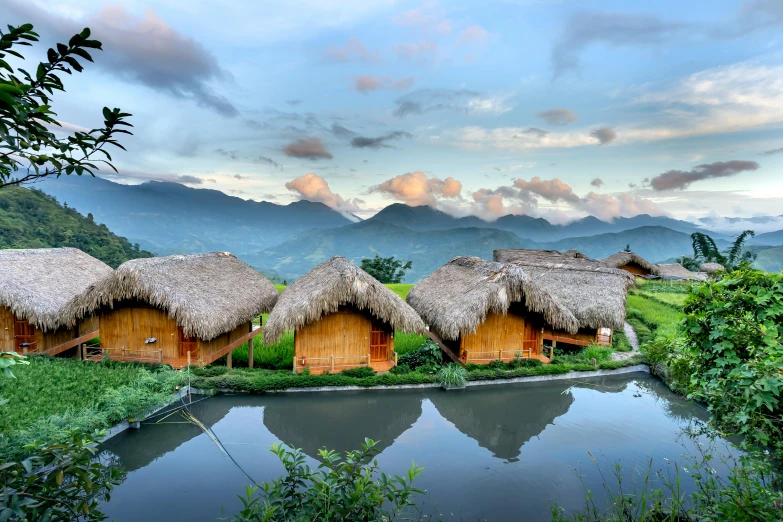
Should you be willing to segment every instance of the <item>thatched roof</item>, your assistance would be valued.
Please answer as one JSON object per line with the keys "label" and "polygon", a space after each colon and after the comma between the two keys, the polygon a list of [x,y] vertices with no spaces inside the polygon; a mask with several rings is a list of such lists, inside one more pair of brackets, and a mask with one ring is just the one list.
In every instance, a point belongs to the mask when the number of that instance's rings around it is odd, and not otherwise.
{"label": "thatched roof", "polygon": [[545,288],[577,318],[580,328],[594,329],[604,327],[622,329],[625,317],[626,292],[634,283],[634,276],[623,270],[608,267],[601,261],[590,259],[585,256],[577,257],[570,252],[561,253],[551,250],[508,249],[494,251],[494,260],[520,265],[533,276],[534,280]]}
{"label": "thatched roof", "polygon": [[186,336],[193,336],[208,341],[251,320],[256,316],[271,310],[278,298],[278,294],[273,284],[266,278],[228,252],[216,252],[201,254],[135,259],[122,264],[109,276],[94,284],[83,294],[73,300],[71,311],[63,319],[71,322],[104,307],[111,308],[117,303],[126,300],[138,300],[162,309],[182,327]]}
{"label": "thatched roof", "polygon": [[515,265],[488,261],[475,257],[466,257],[455,258],[413,287],[408,295],[407,300],[416,311],[446,340],[456,340],[462,335],[474,332],[490,313],[505,314],[513,302],[523,303],[529,311],[543,314],[545,320],[555,328],[574,333],[578,330],[578,322],[572,313],[562,305],[537,281],[524,269]]}
{"label": "thatched roof", "polygon": [[264,343],[269,344],[275,343],[284,332],[294,330],[317,321],[323,316],[337,311],[340,306],[348,305],[370,313],[377,318],[390,324],[392,328],[406,332],[421,333],[425,332],[425,325],[415,311],[397,295],[351,261],[341,256],[336,256],[315,267],[286,288],[281,295],[268,320],[264,333]]}
{"label": "thatched roof", "polygon": [[111,273],[112,269],[106,264],[75,248],[46,248],[44,249],[8,249],[0,250],[0,306],[9,307],[15,316],[28,321],[37,328],[46,331],[54,330],[60,326],[58,318],[71,299],[83,292],[89,285]]}
{"label": "thatched roof", "polygon": [[704,273],[711,274],[715,272],[725,270],[724,266],[718,263],[712,262],[707,262],[709,263],[704,263],[700,265],[699,271]]}
{"label": "thatched roof", "polygon": [[658,264],[657,266],[659,270],[659,275],[664,278],[677,279],[702,280],[706,279],[706,275],[702,273],[692,272],[687,269],[678,263],[673,263],[669,264]]}
{"label": "thatched roof", "polygon": [[610,256],[603,260],[603,263],[608,266],[614,268],[619,268],[629,264],[635,264],[650,272],[652,275],[660,275],[658,272],[657,266],[651,263],[637,254],[631,252],[621,251]]}

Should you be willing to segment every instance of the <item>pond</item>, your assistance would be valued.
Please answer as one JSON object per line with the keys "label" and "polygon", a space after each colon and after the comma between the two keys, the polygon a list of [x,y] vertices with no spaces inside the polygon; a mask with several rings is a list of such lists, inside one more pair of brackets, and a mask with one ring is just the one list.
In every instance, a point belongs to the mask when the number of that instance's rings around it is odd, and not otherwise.
{"label": "pond", "polygon": [[[211,429],[245,471],[259,483],[282,475],[284,469],[269,449],[277,440],[302,449],[316,466],[317,450],[324,447],[341,451],[358,448],[366,436],[379,441],[381,470],[402,475],[413,461],[426,469],[415,484],[429,493],[420,506],[425,513],[466,520],[548,520],[552,498],[569,511],[583,507],[585,486],[601,495],[601,475],[587,452],[594,456],[605,473],[618,461],[629,480],[654,459],[654,469],[664,469],[687,452],[694,452],[696,442],[682,433],[692,422],[707,419],[706,410],[671,393],[660,381],[642,372],[612,377],[475,387],[447,392],[439,389],[217,396],[192,404],[192,413]],[[111,501],[102,507],[109,518],[118,521],[153,520],[213,520],[233,514],[241,508],[238,498],[249,480],[200,429],[176,413],[158,423],[153,420],[107,441],[104,455],[119,459],[128,472],[127,479],[113,492]]]}

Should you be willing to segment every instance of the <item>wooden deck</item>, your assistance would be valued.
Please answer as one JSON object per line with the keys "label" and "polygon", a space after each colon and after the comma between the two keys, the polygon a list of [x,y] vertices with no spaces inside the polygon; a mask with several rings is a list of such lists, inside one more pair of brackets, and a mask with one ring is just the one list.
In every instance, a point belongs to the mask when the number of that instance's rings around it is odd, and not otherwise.
{"label": "wooden deck", "polygon": [[[497,360],[501,360],[504,362],[510,362],[516,358],[514,357],[504,357],[501,359],[496,358],[492,359],[471,359],[467,361],[463,358],[461,358],[457,361],[464,365],[468,363],[475,364],[488,364],[493,361]],[[543,364],[551,364],[551,359],[544,355],[538,354],[534,354],[529,357],[523,357],[523,359],[529,358],[536,359],[540,360]]]}
{"label": "wooden deck", "polygon": [[[310,375],[319,375],[328,372],[332,374],[336,374],[341,372],[346,369],[362,367],[367,367],[366,363],[362,365],[353,364],[345,365],[335,365],[333,370],[329,367],[310,367]],[[376,373],[387,372],[394,366],[394,361],[371,361],[369,367],[373,369]],[[301,367],[298,368],[298,373],[301,373]]]}

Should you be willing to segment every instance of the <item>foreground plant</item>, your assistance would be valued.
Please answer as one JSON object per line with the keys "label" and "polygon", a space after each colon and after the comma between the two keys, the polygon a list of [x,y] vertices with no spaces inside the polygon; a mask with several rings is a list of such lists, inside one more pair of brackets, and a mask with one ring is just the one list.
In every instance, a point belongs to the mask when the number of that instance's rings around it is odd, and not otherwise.
{"label": "foreground plant", "polygon": [[440,369],[438,373],[438,380],[445,389],[453,389],[464,388],[468,381],[468,372],[463,366],[455,363],[452,363]]}
{"label": "foreground plant", "polygon": [[268,522],[309,521],[392,521],[413,510],[415,496],[424,493],[411,485],[424,469],[413,464],[405,477],[377,473],[378,464],[374,457],[379,453],[374,440],[366,439],[360,450],[346,452],[344,459],[334,451],[323,449],[318,452],[322,461],[317,470],[311,469],[306,463],[306,456],[298,449],[291,450],[280,444],[273,445],[271,451],[276,454],[285,467],[285,476],[259,486],[248,486],[244,496],[240,496],[243,506],[242,511],[232,519],[237,522],[264,521]]}

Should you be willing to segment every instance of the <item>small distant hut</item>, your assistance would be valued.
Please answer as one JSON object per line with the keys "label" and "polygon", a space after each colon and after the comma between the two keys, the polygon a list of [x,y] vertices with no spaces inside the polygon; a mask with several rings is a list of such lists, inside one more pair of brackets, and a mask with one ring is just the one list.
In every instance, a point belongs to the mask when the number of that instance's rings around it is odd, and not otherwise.
{"label": "small distant hut", "polygon": [[20,353],[42,353],[55,356],[100,335],[97,317],[86,316],[66,327],[59,320],[59,315],[65,311],[70,300],[84,291],[89,285],[111,273],[112,269],[104,263],[75,248],[45,248],[41,249],[12,249],[0,250],[0,351],[16,351]]}
{"label": "small distant hut", "polygon": [[274,344],[286,331],[294,331],[295,348],[294,371],[300,371],[307,365],[314,374],[361,366],[369,366],[378,371],[386,371],[396,364],[394,352],[394,330],[410,333],[423,333],[427,330],[417,313],[397,295],[345,257],[336,256],[315,267],[286,288],[270,315],[264,335],[265,344]]}
{"label": "small distant hut", "polygon": [[621,251],[603,260],[603,263],[607,266],[624,270],[632,274],[636,277],[660,276],[657,266],[635,253],[631,252]]}
{"label": "small distant hut", "polygon": [[575,334],[579,331],[578,321],[568,309],[554,298],[545,286],[538,281],[525,269],[517,265],[488,261],[475,257],[456,257],[413,287],[408,295],[407,300],[448,348],[457,353],[461,362],[485,364],[498,359],[507,361],[517,358],[537,358],[545,362],[550,362],[542,350],[542,329],[548,329]]}
{"label": "small distant hut", "polygon": [[694,272],[690,271],[678,263],[672,263],[668,264],[660,264],[656,265],[658,269],[659,275],[663,280],[691,280],[702,281],[707,278],[707,274],[699,272]]}
{"label": "small distant hut", "polygon": [[717,272],[726,270],[724,266],[718,263],[714,262],[708,262],[700,265],[699,271],[710,276],[711,276]]}
{"label": "small distant hut", "polygon": [[562,253],[552,250],[507,249],[494,251],[494,259],[500,262],[517,264],[522,267],[554,296],[556,300],[570,311],[578,321],[579,330],[575,333],[562,332],[545,326],[542,334],[543,340],[550,341],[554,346],[558,343],[584,346],[594,343],[606,346],[611,345],[614,329],[623,329],[627,291],[634,283],[634,277],[624,270],[607,267],[603,262],[583,256],[575,256],[572,251]]}
{"label": "small distant hut", "polygon": [[177,368],[187,365],[189,355],[192,364],[207,364],[230,353],[237,347],[249,341],[249,361],[252,366],[252,339],[262,331],[252,324],[254,318],[271,310],[279,296],[273,284],[259,273],[226,251],[201,254],[135,259],[122,264],[111,274],[93,285],[71,302],[63,321],[74,322],[85,315],[99,314],[101,323],[100,351],[85,354],[88,359],[108,358],[126,361],[162,362]]}

